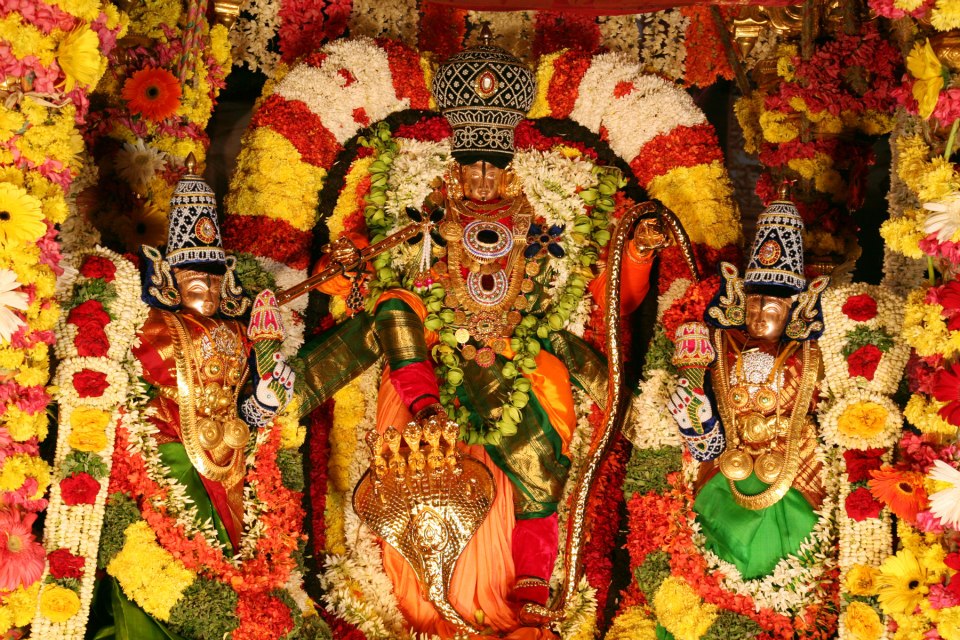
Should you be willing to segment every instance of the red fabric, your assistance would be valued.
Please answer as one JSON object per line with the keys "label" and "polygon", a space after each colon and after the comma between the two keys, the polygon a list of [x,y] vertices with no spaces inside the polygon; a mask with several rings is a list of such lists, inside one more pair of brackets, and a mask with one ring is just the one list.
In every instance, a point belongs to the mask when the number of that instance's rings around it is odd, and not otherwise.
{"label": "red fabric", "polygon": [[439,402],[439,388],[432,364],[428,361],[421,361],[406,365],[394,371],[390,371],[389,378],[401,399],[414,415],[422,409],[432,404]]}
{"label": "red fabric", "polygon": [[716,0],[704,2],[703,0],[636,0],[624,2],[620,0],[521,0],[428,0],[427,4],[436,4],[454,6],[464,10],[492,11],[548,10],[595,15],[613,15],[651,12],[681,6],[708,4],[725,5],[747,5],[786,6],[794,3],[794,0]]}
{"label": "red fabric", "polygon": [[521,577],[525,576],[539,578],[549,581],[556,559],[558,551],[558,526],[557,513],[547,517],[517,520],[513,532],[512,547],[516,576]]}
{"label": "red fabric", "polygon": [[222,483],[212,481],[200,474],[201,480],[213,506],[220,518],[227,532],[234,550],[240,550],[240,532],[228,502],[226,491]]}

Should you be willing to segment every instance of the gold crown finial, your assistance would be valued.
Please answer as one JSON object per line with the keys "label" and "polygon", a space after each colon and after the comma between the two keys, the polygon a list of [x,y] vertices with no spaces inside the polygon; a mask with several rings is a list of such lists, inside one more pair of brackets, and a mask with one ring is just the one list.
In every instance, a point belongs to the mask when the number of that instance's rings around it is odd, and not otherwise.
{"label": "gold crown finial", "polygon": [[794,180],[783,179],[778,188],[778,194],[777,199],[782,201],[786,201],[791,199],[791,193]]}
{"label": "gold crown finial", "polygon": [[196,159],[193,152],[190,152],[187,157],[185,161],[185,165],[189,174],[195,175],[196,165]]}
{"label": "gold crown finial", "polygon": [[479,37],[481,44],[487,46],[491,45],[493,36],[488,23],[483,23]]}

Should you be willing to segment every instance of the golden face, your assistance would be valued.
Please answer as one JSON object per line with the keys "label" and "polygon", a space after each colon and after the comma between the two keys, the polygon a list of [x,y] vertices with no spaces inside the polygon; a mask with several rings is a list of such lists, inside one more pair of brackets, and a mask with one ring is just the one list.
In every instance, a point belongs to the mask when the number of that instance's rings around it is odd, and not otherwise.
{"label": "golden face", "polygon": [[209,317],[214,315],[218,310],[221,299],[221,288],[223,276],[189,269],[173,269],[174,274],[180,293],[183,307],[201,315]]}
{"label": "golden face", "polygon": [[501,187],[504,171],[485,161],[480,161],[467,165],[461,165],[461,181],[463,192],[465,197],[472,200],[482,202],[490,201],[501,197]]}
{"label": "golden face", "polygon": [[755,294],[746,294],[746,327],[750,336],[758,340],[773,341],[778,340],[783,333],[787,323],[792,302],[789,298],[784,298]]}

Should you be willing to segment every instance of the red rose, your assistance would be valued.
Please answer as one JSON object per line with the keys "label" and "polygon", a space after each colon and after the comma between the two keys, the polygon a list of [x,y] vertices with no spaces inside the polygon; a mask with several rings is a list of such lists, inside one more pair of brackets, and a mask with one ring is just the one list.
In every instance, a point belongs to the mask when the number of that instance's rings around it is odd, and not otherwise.
{"label": "red rose", "polygon": [[93,255],[88,255],[79,269],[80,274],[88,278],[101,278],[108,283],[115,279],[116,265],[110,260],[101,256]]}
{"label": "red rose", "polygon": [[107,381],[105,373],[85,368],[73,375],[73,384],[78,394],[81,398],[92,397],[98,397],[102,395],[109,385]]}
{"label": "red rose", "polygon": [[71,507],[80,504],[93,504],[100,489],[100,483],[90,475],[84,472],[79,472],[68,477],[60,482],[61,493],[64,503]]}
{"label": "red rose", "polygon": [[74,340],[78,355],[83,356],[99,357],[106,356],[110,345],[106,334],[102,328],[94,327],[89,327],[79,332]]}
{"label": "red rose", "polygon": [[49,553],[48,558],[50,569],[50,573],[55,579],[68,578],[81,578],[83,574],[85,563],[85,558],[73,554],[67,549],[61,548]]}
{"label": "red rose", "polygon": [[868,518],[878,518],[883,505],[875,499],[867,487],[860,487],[848,495],[845,501],[845,508],[848,516],[857,521],[862,521]]}
{"label": "red rose", "polygon": [[867,321],[877,316],[877,303],[875,299],[865,293],[849,297],[841,309],[846,316],[856,321]]}
{"label": "red rose", "polygon": [[848,482],[853,483],[869,480],[870,478],[869,471],[879,469],[881,464],[880,457],[885,449],[877,448],[864,450],[848,450],[843,453],[846,463]]}
{"label": "red rose", "polygon": [[849,375],[852,377],[861,376],[869,380],[873,380],[878,365],[884,353],[877,346],[868,344],[861,347],[849,355],[847,359]]}
{"label": "red rose", "polygon": [[91,326],[102,328],[111,321],[101,302],[97,300],[88,300],[71,309],[67,318],[67,322],[75,325],[82,330],[89,328]]}

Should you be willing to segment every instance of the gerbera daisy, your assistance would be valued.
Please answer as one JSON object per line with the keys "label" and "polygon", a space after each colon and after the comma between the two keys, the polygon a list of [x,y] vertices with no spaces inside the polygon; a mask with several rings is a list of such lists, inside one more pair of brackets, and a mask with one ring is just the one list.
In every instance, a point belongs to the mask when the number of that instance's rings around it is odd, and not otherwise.
{"label": "gerbera daisy", "polygon": [[899,613],[908,614],[913,612],[923,599],[928,590],[927,581],[927,571],[919,562],[915,555],[908,549],[903,549],[894,556],[888,557],[880,567],[880,574],[877,580],[878,584],[878,597],[881,608],[885,613],[892,614]]}
{"label": "gerbera daisy", "polygon": [[16,273],[7,269],[0,269],[0,344],[8,342],[13,334],[24,324],[23,320],[11,310],[14,309],[25,312],[28,307],[28,295],[18,290],[22,285],[18,282]]}
{"label": "gerbera daisy", "polygon": [[941,460],[936,460],[933,467],[929,473],[931,479],[942,482],[949,483],[950,487],[933,493],[930,497],[930,509],[937,518],[946,526],[960,529],[960,472]]}
{"label": "gerbera daisy", "polygon": [[97,82],[102,72],[101,66],[100,41],[96,33],[84,25],[72,31],[59,43],[56,56],[57,61],[65,76],[64,89],[69,92],[77,85],[91,86]]}
{"label": "gerbera daisy", "polygon": [[955,363],[948,369],[941,369],[935,373],[933,384],[933,396],[937,401],[948,402],[939,410],[938,415],[952,425],[960,426],[960,363]]}
{"label": "gerbera daisy", "polygon": [[157,246],[165,241],[167,232],[167,215],[164,209],[151,201],[144,201],[141,206],[135,207],[129,216],[118,216],[114,222],[114,230],[129,251],[134,252],[138,251],[141,245],[145,244],[153,246]]}
{"label": "gerbera daisy", "polygon": [[122,97],[126,100],[131,112],[135,114],[140,114],[151,120],[161,121],[175,114],[180,105],[181,87],[176,77],[166,69],[148,67],[137,72],[125,81],[122,91]]}
{"label": "gerbera daisy", "polygon": [[37,516],[31,513],[21,516],[20,511],[15,510],[0,510],[0,590],[11,591],[22,585],[26,588],[41,578],[44,566],[45,554],[43,547],[35,541],[31,528]]}
{"label": "gerbera daisy", "polygon": [[21,188],[9,183],[0,183],[0,244],[11,243],[17,243],[30,244],[35,242],[47,232],[47,226],[44,221],[40,201]]}
{"label": "gerbera daisy", "polygon": [[872,478],[868,483],[871,492],[875,498],[888,505],[895,515],[911,523],[915,523],[918,512],[927,506],[927,496],[923,484],[924,480],[922,474],[916,472],[900,471],[888,467],[877,470],[872,470],[870,474]]}
{"label": "gerbera daisy", "polygon": [[163,170],[165,163],[166,153],[147,145],[143,140],[138,138],[135,143],[125,143],[117,153],[114,160],[116,173],[132,186],[137,191],[142,193],[143,188],[154,176],[157,172]]}

